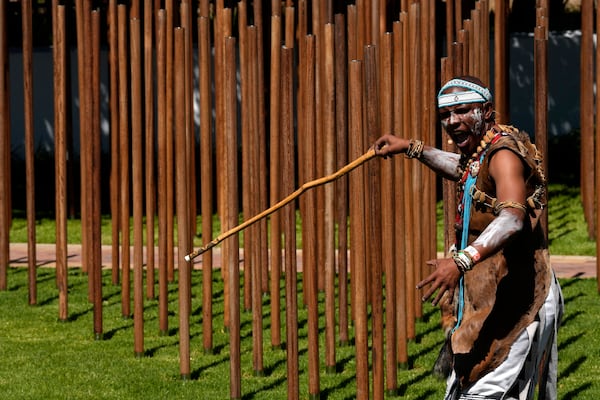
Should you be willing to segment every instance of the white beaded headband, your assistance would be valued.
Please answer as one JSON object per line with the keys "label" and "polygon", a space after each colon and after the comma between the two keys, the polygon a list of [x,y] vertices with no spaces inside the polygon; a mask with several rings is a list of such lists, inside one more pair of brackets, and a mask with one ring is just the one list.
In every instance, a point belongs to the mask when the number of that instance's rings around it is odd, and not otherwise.
{"label": "white beaded headband", "polygon": [[[489,89],[468,81],[460,79],[452,79],[443,86],[438,93],[438,108],[461,104],[481,102],[487,102],[493,100]],[[468,89],[467,91],[444,94],[441,93],[449,87],[460,87]]]}

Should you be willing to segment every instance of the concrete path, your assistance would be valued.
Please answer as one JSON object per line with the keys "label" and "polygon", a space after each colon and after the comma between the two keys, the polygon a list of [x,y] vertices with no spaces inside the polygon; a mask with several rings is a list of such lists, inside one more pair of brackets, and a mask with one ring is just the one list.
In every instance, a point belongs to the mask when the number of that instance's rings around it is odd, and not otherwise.
{"label": "concrete path", "polygon": [[[573,256],[551,255],[551,263],[559,278],[567,278],[576,277],[585,278],[596,277],[596,257],[590,256]],[[54,244],[37,244],[36,249],[36,264],[39,267],[55,267],[56,260]],[[28,263],[28,253],[27,244],[21,243],[10,243],[10,265],[15,266],[26,266]],[[69,267],[81,267],[81,245],[68,245],[68,263]],[[102,246],[102,265],[106,268],[110,267],[112,263],[112,246]],[[213,249],[215,267],[220,265],[220,247]],[[202,258],[201,256],[194,259],[194,268],[199,270],[202,266]],[[298,266],[301,267],[301,253],[299,250],[298,255]],[[133,253],[131,253],[131,263],[133,263]],[[157,251],[155,251],[155,261],[157,258]],[[174,253],[177,254],[177,248]]]}

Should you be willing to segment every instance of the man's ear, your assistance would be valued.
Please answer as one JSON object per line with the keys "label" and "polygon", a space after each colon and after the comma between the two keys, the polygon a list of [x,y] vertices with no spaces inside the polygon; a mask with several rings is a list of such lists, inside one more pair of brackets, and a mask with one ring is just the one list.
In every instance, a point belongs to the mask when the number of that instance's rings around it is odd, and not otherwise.
{"label": "man's ear", "polygon": [[493,120],[494,118],[494,110],[493,105],[491,102],[487,102],[483,104],[484,118],[485,121]]}

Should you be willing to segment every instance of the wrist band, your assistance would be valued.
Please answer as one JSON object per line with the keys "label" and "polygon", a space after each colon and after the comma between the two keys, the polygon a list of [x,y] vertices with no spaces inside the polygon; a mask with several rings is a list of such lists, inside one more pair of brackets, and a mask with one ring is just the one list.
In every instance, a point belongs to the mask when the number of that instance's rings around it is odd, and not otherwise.
{"label": "wrist band", "polygon": [[474,264],[472,259],[463,251],[459,251],[455,253],[454,253],[452,257],[458,268],[461,273],[464,273],[471,270],[473,268]]}
{"label": "wrist band", "polygon": [[406,158],[420,158],[422,155],[424,147],[424,142],[420,140],[414,139],[410,139],[408,149],[407,149],[405,154]]}
{"label": "wrist band", "polygon": [[481,256],[477,249],[470,245],[463,250],[463,251],[470,257],[473,262],[473,264],[477,263],[480,260]]}

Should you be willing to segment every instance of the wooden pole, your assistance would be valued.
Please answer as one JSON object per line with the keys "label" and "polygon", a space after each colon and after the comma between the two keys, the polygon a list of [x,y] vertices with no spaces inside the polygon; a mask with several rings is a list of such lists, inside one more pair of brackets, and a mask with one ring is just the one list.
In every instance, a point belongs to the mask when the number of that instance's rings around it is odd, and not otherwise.
{"label": "wooden pole", "polygon": [[[407,296],[408,290],[405,277],[407,272],[405,232],[407,225],[407,215],[404,208],[404,203],[406,194],[403,188],[405,176],[403,165],[404,161],[402,158],[396,158],[393,163],[394,175],[394,208],[395,246],[394,263],[396,271],[396,294],[395,299],[397,334],[397,362],[400,368],[404,369],[408,368],[407,307]],[[404,70],[407,66],[402,63],[403,41],[403,26],[398,20],[393,27],[393,70],[392,74],[393,82],[393,133],[401,135],[403,122],[405,118],[403,107],[403,96],[405,84],[403,78]]]}
{"label": "wooden pole", "polygon": [[[413,211],[411,194],[414,177],[412,160],[403,159],[402,162],[405,175],[404,186],[405,193],[403,206],[406,217],[406,228],[404,234],[404,238],[406,245],[406,274],[405,278],[408,291],[407,296],[407,339],[414,339],[416,335],[415,329],[416,309],[416,296],[414,288],[416,284],[415,267],[415,237],[414,224],[412,218]],[[411,70],[410,43],[414,43],[409,35],[411,31],[408,12],[403,12],[400,16],[400,20],[403,28],[402,32],[403,42],[403,77],[402,77],[404,93],[402,97],[404,99],[402,112],[405,117],[403,120],[401,132],[404,138],[409,138],[413,131],[411,125],[411,119],[406,116],[412,115],[410,107],[411,102],[407,99],[411,99],[414,93],[411,89]]]}
{"label": "wooden pole", "polygon": [[509,53],[508,48],[508,35],[506,25],[508,10],[508,0],[495,0],[494,7],[494,103],[496,110],[496,122],[504,124],[510,122],[509,93],[509,78],[508,57]]}
{"label": "wooden pole", "polygon": [[120,189],[120,174],[119,169],[120,164],[119,127],[119,80],[118,37],[117,8],[117,0],[110,0],[108,8],[108,35],[109,57],[110,93],[109,105],[110,113],[110,153],[111,157],[110,180],[110,207],[112,219],[111,236],[112,240],[111,263],[111,276],[113,285],[118,285],[120,280],[120,273],[119,266],[120,260],[119,253]]}
{"label": "wooden pole", "polygon": [[[203,244],[210,242],[212,235],[213,193],[212,183],[213,175],[213,138],[212,107],[214,103],[211,96],[211,59],[210,20],[208,15],[203,14],[199,19],[199,35],[198,39],[199,47],[200,77],[199,81],[200,103],[200,152],[202,235]],[[203,316],[202,320],[203,330],[203,348],[206,353],[212,353],[213,341],[212,283],[213,261],[212,252],[206,252],[202,259],[203,305],[202,310]]]}
{"label": "wooden pole", "polygon": [[[143,159],[142,104],[142,74],[141,27],[141,21],[133,17],[130,21],[130,53],[131,59],[130,63],[131,73],[131,122],[132,131],[131,148],[131,159],[132,182],[143,182]],[[142,357],[144,353],[144,341],[143,328],[144,324],[143,313],[144,301],[143,286],[143,188],[138,184],[133,184],[132,202],[133,214],[133,238],[134,244],[133,249],[134,263],[133,268],[134,276],[133,280],[134,290],[134,353],[137,358]]]}
{"label": "wooden pole", "polygon": [[54,79],[55,101],[54,105],[55,131],[55,187],[56,221],[56,274],[59,297],[59,305],[58,316],[59,320],[64,322],[68,320],[68,283],[67,260],[67,211],[66,150],[66,69],[65,13],[65,5],[56,5],[53,10],[56,17],[55,34],[53,44],[55,50],[54,69]]}
{"label": "wooden pole", "polygon": [[[230,171],[225,176],[225,183],[228,195],[224,210],[224,227],[233,227],[237,222],[239,205],[238,207],[237,172],[238,165],[237,158],[237,98],[236,59],[235,55],[236,45],[236,38],[229,37],[224,39],[223,54],[223,81],[224,97],[223,110],[227,116],[224,122],[224,126],[225,164]],[[230,399],[241,399],[241,357],[240,314],[240,297],[239,245],[238,236],[230,238],[224,245],[223,254],[223,267],[228,269],[227,277],[229,289],[228,294],[230,298],[228,302],[229,310],[230,376]]]}
{"label": "wooden pole", "polygon": [[[262,96],[258,85],[259,65],[251,55],[258,52],[258,33],[256,27],[250,26],[247,30],[248,40],[247,55],[246,59],[249,63],[249,77],[251,84],[248,95],[248,99],[251,103],[249,124],[250,124],[248,145],[243,152],[249,155],[249,175],[248,188],[260,188],[260,153],[259,149],[261,145],[258,126],[259,122],[258,97]],[[250,270],[251,280],[250,284],[252,289],[251,295],[252,303],[253,372],[255,376],[262,376],[263,372],[263,336],[262,286],[262,269],[260,253],[261,239],[260,225],[255,225],[245,236],[249,241],[251,251],[249,255],[251,263]],[[249,211],[254,214],[261,208],[260,193],[256,192],[251,194]],[[245,276],[249,275],[246,270]]]}
{"label": "wooden pole", "polygon": [[[365,175],[363,169],[358,169],[351,173],[349,181],[350,198],[351,236],[351,247],[352,251],[350,260],[354,278],[353,291],[353,306],[355,325],[356,371],[357,400],[369,399],[369,360],[368,351],[369,345],[368,330],[366,277],[367,273],[366,266],[366,249],[365,236],[366,226],[364,214],[365,206],[365,193],[364,189]],[[356,60],[349,63],[349,152],[351,159],[362,152],[364,145],[363,134],[364,130],[363,113],[363,98],[362,94],[363,86],[363,66],[361,61]]]}
{"label": "wooden pole", "polygon": [[[548,174],[548,107],[548,36],[547,28],[542,25],[537,25],[534,31],[534,85],[535,113],[535,143],[538,150],[543,157],[542,166],[544,173]],[[548,213],[546,208],[540,217],[540,223],[547,236],[548,230]]]}
{"label": "wooden pole", "polygon": [[[367,225],[366,232],[371,243],[369,250],[367,263],[370,277],[372,321],[372,361],[373,397],[379,399],[384,397],[384,367],[383,302],[381,290],[382,286],[382,254],[381,250],[382,236],[381,210],[378,206],[381,200],[381,178],[380,163],[370,163],[367,167],[368,178],[365,188],[367,195],[366,199]],[[378,138],[381,132],[380,128],[378,75],[376,55],[376,47],[367,45],[365,49],[365,105],[367,112],[365,124],[367,142],[371,144]]]}
{"label": "wooden pole", "polygon": [[[335,14],[335,41],[334,46],[335,50],[334,63],[336,119],[335,123],[337,158],[336,170],[341,168],[348,163],[348,147],[347,76],[347,65],[346,22],[343,14]],[[338,230],[338,242],[337,257],[339,306],[338,310],[339,326],[339,344],[344,346],[349,344],[348,297],[348,179],[344,176],[337,181],[335,186],[336,210],[336,219]]]}
{"label": "wooden pole", "polygon": [[[281,16],[273,15],[271,19],[271,30],[270,101],[269,110],[270,124],[270,198],[276,199],[281,197],[281,186],[282,182],[281,169],[282,157],[280,139],[281,129],[280,125],[281,115],[281,85]],[[273,213],[270,219],[271,235],[271,284],[270,288],[271,312],[271,347],[281,347],[281,322],[280,285],[282,264],[281,213]]]}
{"label": "wooden pole", "polygon": [[32,41],[32,11],[31,2],[22,0],[21,5],[22,30],[23,62],[24,123],[25,133],[26,190],[26,203],[27,225],[28,282],[29,304],[33,305],[37,303],[36,239],[35,198],[35,138],[33,125],[34,121],[33,106],[33,78],[32,55],[33,48]]}
{"label": "wooden pole", "polygon": [[[309,396],[318,396],[320,392],[319,365],[318,308],[318,292],[316,232],[317,216],[316,208],[317,202],[316,192],[309,192],[304,200],[303,231],[303,278],[304,296],[308,312],[307,320],[308,326],[308,388]],[[306,179],[312,179],[316,177],[316,136],[315,126],[316,122],[315,110],[316,86],[316,68],[315,63],[316,43],[315,36],[309,35],[303,37],[303,66],[301,71],[302,77],[302,98],[303,102],[301,112],[303,130],[301,140],[302,145],[303,175]]]}
{"label": "wooden pole", "polygon": [[[393,162],[381,162],[381,192],[382,246],[382,271],[385,275],[385,313],[386,317],[385,332],[386,345],[385,372],[385,388],[387,396],[396,394],[398,388],[397,373],[397,348],[396,303],[398,296],[396,292],[395,241],[394,221],[394,177]],[[393,89],[393,76],[392,59],[393,53],[391,33],[383,33],[380,39],[380,58],[381,116],[381,132],[393,132]]]}
{"label": "wooden pole", "polygon": [[91,74],[90,107],[92,112],[90,145],[91,149],[91,173],[90,186],[92,207],[90,211],[91,215],[90,237],[90,276],[92,283],[92,295],[94,307],[94,334],[96,340],[101,340],[103,336],[103,312],[102,281],[101,214],[101,162],[102,150],[101,146],[100,83],[100,10],[93,10],[90,15],[91,23],[91,39],[92,43],[91,52]]}
{"label": "wooden pole", "polygon": [[[600,254],[600,196],[598,188],[600,188],[600,124],[597,123],[595,132],[596,136],[595,147],[595,170],[596,214],[596,255]],[[596,257],[596,268],[597,290],[600,294],[600,257]],[[596,7],[596,32],[600,32],[600,7]],[[600,61],[600,48],[597,47],[595,55],[596,57],[596,65],[599,65]],[[596,115],[600,115],[600,101],[596,100]],[[600,82],[600,68],[596,68],[596,82]]]}
{"label": "wooden pole", "polygon": [[593,153],[594,149],[594,139],[592,133],[594,128],[593,85],[589,84],[593,81],[593,62],[594,60],[592,56],[594,47],[593,38],[593,0],[582,0],[581,5],[581,26],[582,34],[581,38],[580,69],[580,89],[581,153],[580,174],[581,178],[580,186],[585,220],[588,225],[588,234],[591,239],[595,233],[593,213],[594,205],[594,157]]}
{"label": "wooden pole", "polygon": [[186,33],[183,28],[175,28],[174,33],[174,91],[175,151],[179,156],[176,161],[176,186],[175,184],[177,203],[178,261],[179,317],[179,339],[180,375],[183,380],[189,380],[191,376],[190,361],[190,325],[189,321],[190,315],[190,268],[183,258],[189,248],[188,191],[186,171],[188,165],[186,155],[186,132],[185,127],[186,123],[185,102],[185,37]]}
{"label": "wooden pole", "polygon": [[10,169],[11,154],[10,137],[10,111],[9,80],[9,65],[7,40],[6,17],[6,10],[7,2],[3,2],[0,6],[0,21],[2,28],[0,31],[0,157],[2,157],[2,167],[0,171],[0,290],[7,290],[7,270],[10,257],[10,249],[9,242],[11,219],[11,206],[10,183],[11,176]]}
{"label": "wooden pole", "polygon": [[[335,257],[335,187],[331,185],[326,185],[323,190],[324,212],[324,242],[325,256],[324,261],[325,277],[325,367],[327,373],[335,373],[336,369],[335,339],[336,319],[335,280],[336,276]],[[323,124],[322,128],[323,138],[323,151],[324,155],[323,166],[323,173],[330,176],[335,170],[336,135],[335,128],[335,90],[334,67],[334,24],[327,23],[322,27],[323,41],[322,61],[323,65],[323,77],[321,90],[322,112]]]}
{"label": "wooden pole", "polygon": [[165,139],[166,144],[165,148],[166,156],[166,217],[166,229],[167,241],[166,245],[167,271],[167,279],[170,283],[174,281],[174,266],[175,262],[174,249],[174,200],[174,137],[174,95],[173,91],[174,73],[174,23],[175,9],[173,4],[173,0],[165,0],[166,22],[165,28],[166,32],[165,46],[166,50],[166,101],[165,122],[166,126]]}
{"label": "wooden pole", "polygon": [[121,289],[122,315],[125,317],[130,317],[131,311],[130,296],[130,244],[129,221],[130,212],[129,207],[130,196],[129,191],[130,180],[129,175],[129,115],[128,72],[127,29],[127,9],[125,5],[120,4],[118,7],[118,41],[119,63],[119,135],[120,139],[119,143],[120,153],[120,210],[121,248],[121,264],[122,272]]}
{"label": "wooden pole", "polygon": [[155,247],[154,232],[156,205],[156,187],[155,164],[154,95],[154,84],[155,76],[154,71],[153,46],[153,0],[145,0],[144,5],[144,53],[143,57],[144,67],[144,109],[145,123],[144,127],[145,151],[145,172],[146,240],[146,297],[152,300],[155,296],[154,284],[155,280]]}
{"label": "wooden pole", "polygon": [[157,14],[156,26],[157,30],[156,38],[157,44],[156,55],[157,114],[157,144],[158,158],[157,162],[158,168],[157,180],[158,196],[158,252],[159,322],[159,334],[165,336],[168,332],[168,279],[167,256],[167,193],[168,189],[167,184],[167,143],[168,139],[166,121],[166,93],[167,89],[166,74],[166,12],[163,8]]}
{"label": "wooden pole", "polygon": [[[285,239],[285,282],[286,304],[286,326],[288,399],[299,399],[299,366],[298,353],[299,349],[298,328],[298,305],[296,247],[295,206],[293,202],[283,208],[282,220]],[[293,108],[293,75],[292,71],[293,57],[293,50],[283,47],[281,51],[281,80],[282,103],[281,108],[282,113],[281,124],[281,143],[283,159],[282,167],[283,191],[288,193],[293,188],[294,164],[295,153],[294,149]],[[309,396],[313,396],[309,388]]]}

